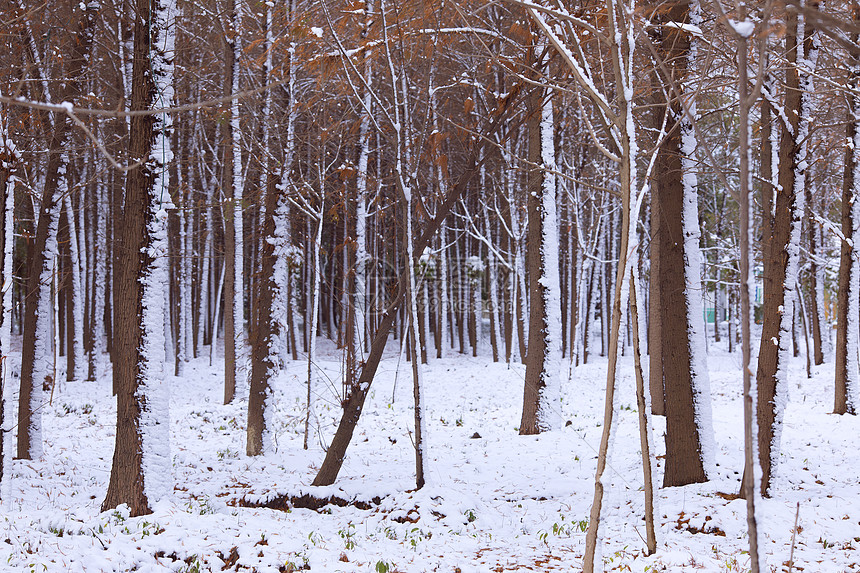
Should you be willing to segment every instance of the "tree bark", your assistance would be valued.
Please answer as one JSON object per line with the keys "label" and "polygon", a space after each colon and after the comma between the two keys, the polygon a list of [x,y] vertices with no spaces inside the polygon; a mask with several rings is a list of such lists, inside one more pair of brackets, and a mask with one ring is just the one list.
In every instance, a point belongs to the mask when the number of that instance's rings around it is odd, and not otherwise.
{"label": "tree bark", "polygon": [[[850,71],[847,94],[849,106],[846,128],[847,139],[853,144],[846,146],[841,213],[842,232],[845,238],[841,243],[837,303],[837,333],[835,353],[835,381],[834,414],[857,414],[860,385],[860,299],[860,211],[860,97],[857,90],[860,86],[860,50],[853,50],[850,55]],[[860,3],[852,2],[852,18],[855,23],[860,23]],[[856,33],[850,37],[855,46],[860,36]]]}
{"label": "tree bark", "polygon": [[[697,313],[694,297],[701,296],[700,276],[694,276],[689,262],[696,259],[698,245],[689,240],[688,228],[697,226],[699,222],[686,220],[695,216],[695,173],[692,166],[694,149],[691,118],[687,116],[695,109],[692,101],[683,102],[676,98],[666,106],[666,111],[677,123],[666,136],[659,150],[655,166],[661,241],[659,249],[661,341],[662,368],[665,387],[666,443],[666,461],[663,486],[677,486],[706,481],[703,409],[711,397],[698,395],[707,386],[700,340],[697,335],[702,321],[701,312]],[[674,26],[663,25],[660,50],[665,62],[667,81],[677,86],[680,97],[688,97],[683,88],[694,53],[689,34]],[[692,21],[698,16],[698,4],[688,0],[674,3],[663,16],[666,22],[700,23]]]}
{"label": "tree bark", "polygon": [[[169,446],[169,419],[163,374],[165,354],[165,311],[164,288],[167,276],[167,252],[168,162],[171,158],[169,139],[172,122],[169,116],[146,115],[132,117],[130,126],[129,157],[146,161],[128,171],[122,214],[123,223],[117,246],[116,284],[114,385],[117,397],[117,427],[113,461],[107,495],[101,507],[104,511],[126,503],[133,517],[151,513],[152,503],[172,491]],[[159,104],[170,106],[173,99],[172,76],[173,41],[172,26],[166,7],[157,0],[136,0],[135,6],[133,75],[130,110],[147,110]]]}
{"label": "tree bark", "polygon": [[763,323],[757,374],[758,394],[757,409],[759,458],[762,470],[761,492],[763,496],[768,496],[779,447],[783,412],[787,398],[787,373],[792,331],[792,321],[799,253],[800,227],[804,212],[803,186],[807,164],[808,109],[801,91],[801,82],[806,83],[806,78],[801,79],[797,61],[808,58],[812,44],[812,28],[808,25],[805,39],[798,39],[799,21],[803,18],[791,10],[786,17],[785,46],[789,65],[786,71],[786,92],[784,109],[789,125],[784,127],[779,146],[779,169],[778,180],[780,192],[776,193],[772,229],[767,250],[764,256],[764,290]]}
{"label": "tree bark", "polygon": [[529,161],[531,165],[528,178],[528,233],[527,258],[529,278],[529,337],[524,384],[523,407],[519,433],[523,435],[535,434],[551,429],[559,417],[560,399],[561,324],[560,315],[558,228],[555,195],[555,177],[551,171],[555,165],[553,105],[545,89],[534,88],[528,100],[528,115]]}
{"label": "tree bark", "polygon": [[[41,404],[41,388],[45,381],[42,366],[47,357],[38,355],[40,348],[44,348],[46,341],[42,340],[38,328],[40,314],[47,321],[43,289],[39,286],[50,281],[49,258],[45,251],[50,239],[55,239],[57,223],[55,218],[59,187],[63,184],[67,162],[67,142],[71,121],[65,116],[57,116],[50,142],[45,179],[34,243],[28,257],[29,276],[27,280],[23,334],[22,358],[19,399],[17,455],[21,460],[41,456],[40,432]],[[82,77],[87,65],[97,10],[95,4],[90,4],[80,11],[75,34],[68,44],[69,66],[65,72],[67,79],[55,100],[73,103],[80,95]]]}

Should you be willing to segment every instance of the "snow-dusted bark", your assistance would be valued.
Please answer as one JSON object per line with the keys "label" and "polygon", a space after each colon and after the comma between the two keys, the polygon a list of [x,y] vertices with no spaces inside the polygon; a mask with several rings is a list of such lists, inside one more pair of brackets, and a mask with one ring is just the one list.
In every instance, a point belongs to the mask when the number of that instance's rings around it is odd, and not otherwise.
{"label": "snow-dusted bark", "polygon": [[[296,271],[301,268],[301,251],[291,245],[290,205],[286,197],[291,188],[291,179],[294,150],[296,110],[295,95],[295,81],[297,64],[294,52],[296,46],[290,46],[288,63],[286,123],[281,181],[278,185],[279,195],[274,221],[275,228],[274,233],[275,249],[274,286],[272,305],[272,320],[278,321],[279,326],[272,350],[278,354],[278,363],[282,364],[286,358],[287,346],[296,339],[294,330],[294,319],[287,313],[293,313],[296,307],[290,299],[295,292]],[[295,12],[295,3],[290,1],[290,18]],[[272,34],[270,26],[267,34]],[[292,348],[294,357],[297,352]],[[267,60],[271,57],[271,48]]]}
{"label": "snow-dusted bark", "polygon": [[[355,282],[353,299],[354,313],[354,351],[356,355],[356,361],[363,361],[366,351],[369,347],[367,339],[367,266],[371,259],[367,249],[367,223],[369,216],[367,208],[368,194],[368,164],[370,152],[370,122],[372,110],[372,58],[367,58],[364,69],[363,87],[364,91],[359,132],[359,153],[357,165],[356,198],[356,216],[355,239],[356,243],[355,262]],[[365,24],[365,31],[369,28],[373,11],[373,1],[368,1],[365,7],[367,18]]]}
{"label": "snow-dusted bark", "polygon": [[[46,401],[44,387],[50,388],[54,383],[54,357],[52,328],[53,316],[52,293],[53,271],[52,260],[57,254],[57,232],[59,216],[55,207],[50,214],[43,213],[43,217],[49,218],[48,233],[44,251],[44,262],[39,274],[38,301],[36,320],[34,350],[34,361],[32,371],[32,386],[28,395],[23,400],[19,395],[19,430],[18,441],[19,457],[22,457],[22,449],[26,451],[29,459],[38,459],[42,454],[42,410]],[[65,190],[65,157],[59,180],[58,192],[62,194]]]}
{"label": "snow-dusted bark", "polygon": [[759,454],[762,470],[761,492],[764,496],[768,494],[778,462],[784,413],[788,398],[788,362],[791,350],[792,310],[795,301],[800,249],[801,225],[805,208],[804,184],[808,161],[808,141],[811,107],[812,79],[817,59],[817,40],[813,30],[805,30],[804,15],[790,14],[785,39],[790,66],[787,71],[785,104],[788,121],[784,126],[780,147],[779,191],[776,196],[770,248],[765,261],[765,294],[764,315],[758,373]]}
{"label": "snow-dusted bark", "polygon": [[84,380],[84,352],[83,348],[84,332],[84,303],[80,254],[85,252],[79,249],[78,236],[75,213],[72,208],[70,197],[65,195],[63,201],[69,227],[72,293],[71,300],[73,315],[73,335],[74,339],[71,347],[65,350],[73,356],[74,372],[67,372],[67,380]]}
{"label": "snow-dusted bark", "polygon": [[106,282],[108,277],[107,270],[107,260],[103,225],[108,221],[107,212],[107,193],[103,184],[98,183],[96,187],[96,199],[97,203],[93,212],[93,219],[91,233],[94,260],[93,267],[93,303],[94,307],[93,318],[93,345],[92,352],[94,356],[89,359],[94,365],[90,373],[90,380],[96,377],[95,365],[99,356],[106,351],[105,342],[105,323],[104,319]]}
{"label": "snow-dusted bark", "polygon": [[[167,209],[172,208],[167,190],[169,186],[169,164],[173,158],[170,142],[170,133],[173,127],[173,120],[170,114],[157,115],[154,128],[156,136],[150,157],[156,175],[150,193],[147,218],[148,246],[147,254],[152,260],[140,278],[142,289],[142,332],[140,350],[140,370],[137,398],[142,404],[139,428],[141,439],[142,473],[146,498],[153,504],[173,490],[169,435],[169,400],[168,387],[164,380],[165,342],[163,336],[166,320],[166,300],[162,294],[164,285],[168,283]],[[152,68],[157,92],[161,97],[155,104],[170,108],[174,101],[173,70],[176,7],[175,0],[159,0],[153,24],[157,27],[158,35],[152,54]]]}
{"label": "snow-dusted bark", "polygon": [[9,355],[11,348],[12,310],[12,274],[14,247],[14,194],[16,179],[14,163],[21,158],[13,141],[8,137],[7,126],[3,122],[0,126],[0,152],[3,156],[0,168],[8,171],[3,191],[4,195],[4,243],[2,267],[2,307],[0,317],[0,352],[2,356],[0,363],[0,411],[2,426],[2,455],[0,473],[0,503],[5,505],[10,501],[11,487],[10,479],[12,464],[14,440],[13,424],[14,411],[12,383]]}
{"label": "snow-dusted bark", "polygon": [[[236,382],[243,380],[244,357],[246,348],[244,305],[244,237],[243,212],[244,200],[243,195],[244,185],[239,107],[240,99],[235,96],[231,101],[230,114],[233,153],[232,186],[233,192],[232,209],[233,225],[235,241],[234,286],[234,296],[232,302],[234,315],[236,355]],[[241,33],[242,17],[242,0],[234,0],[233,26],[235,34],[232,40],[233,53],[232,94],[239,94],[241,68],[239,64],[242,53]]]}
{"label": "snow-dusted bark", "polygon": [[[860,90],[860,51],[851,55],[849,66],[848,96],[849,102],[842,200],[842,230],[846,239],[842,241],[839,279],[837,336],[835,352],[836,372],[835,381],[834,414],[856,414],[860,408]],[[860,12],[854,12],[855,21],[860,20]]]}
{"label": "snow-dusted bark", "polygon": [[[686,288],[685,293],[689,331],[691,382],[700,453],[706,473],[713,468],[715,454],[709,376],[707,366],[706,338],[702,300],[703,288],[701,269],[700,231],[698,215],[698,185],[696,152],[697,142],[692,122],[696,115],[695,99],[691,98],[684,102],[687,108],[680,121],[681,147],[681,161],[683,177],[683,206],[682,219],[685,261],[684,271]],[[692,38],[687,56],[687,72],[694,71],[697,63],[698,40]],[[690,25],[699,28],[702,23],[701,9],[698,0],[691,0],[690,5]],[[687,93],[696,93],[691,88]]]}
{"label": "snow-dusted bark", "polygon": [[[169,397],[164,375],[166,355],[166,304],[165,287],[169,284],[168,267],[167,211],[175,207],[170,203],[168,165],[173,159],[170,141],[172,119],[169,114],[153,115],[151,125],[135,118],[132,122],[129,143],[129,154],[145,159],[144,164],[128,172],[123,213],[123,240],[128,247],[141,253],[141,257],[128,257],[117,263],[118,280],[117,317],[114,335],[124,343],[117,345],[114,366],[114,381],[117,392],[117,431],[109,487],[102,509],[109,509],[125,503],[133,516],[151,513],[153,505],[173,491],[169,436]],[[136,8],[143,23],[135,37],[135,54],[149,54],[150,60],[145,68],[139,64],[143,58],[135,58],[132,110],[172,106],[174,94],[172,81],[176,6],[173,0],[161,0],[153,5],[146,0],[138,0]]]}
{"label": "snow-dusted bark", "polygon": [[321,287],[321,260],[322,236],[325,208],[325,197],[324,188],[321,184],[320,191],[321,204],[317,213],[318,219],[313,242],[313,268],[312,289],[310,295],[312,299],[312,307],[306,329],[308,341],[306,410],[304,424],[304,440],[303,445],[304,449],[308,449],[309,441],[309,430],[312,406],[312,398],[315,394],[317,384],[316,377],[317,369],[315,365],[316,357],[316,349],[317,327],[320,307]]}
{"label": "snow-dusted bark", "polygon": [[544,314],[541,332],[543,336],[544,358],[543,368],[540,375],[541,379],[538,412],[538,425],[543,430],[558,428],[560,423],[561,375],[562,350],[561,345],[561,296],[559,266],[559,230],[556,199],[556,178],[554,174],[556,167],[554,135],[555,131],[552,98],[547,98],[541,109],[540,136],[541,164],[544,169],[541,194],[541,275],[538,281],[542,288]]}

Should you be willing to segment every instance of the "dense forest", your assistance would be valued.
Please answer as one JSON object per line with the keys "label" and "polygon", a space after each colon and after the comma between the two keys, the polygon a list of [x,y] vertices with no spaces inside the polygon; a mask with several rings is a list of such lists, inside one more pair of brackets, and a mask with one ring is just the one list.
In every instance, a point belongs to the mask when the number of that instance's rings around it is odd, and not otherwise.
{"label": "dense forest", "polygon": [[[603,379],[592,399],[598,431],[580,564],[587,573],[599,569],[606,478],[621,402],[633,402],[644,514],[641,555],[659,554],[654,489],[709,482],[719,455],[709,377],[714,353],[736,365],[730,393],[738,400],[743,456],[733,497],[744,504],[747,569],[760,571],[756,507],[776,493],[792,359],[803,359],[807,378],[828,376],[829,413],[855,415],[860,394],[860,2],[848,1],[590,0],[574,3],[532,1],[294,0],[92,0],[76,3],[0,0],[0,157],[2,284],[2,504],[13,490],[22,464],[45,459],[43,424],[64,391],[106,379],[116,407],[108,488],[99,495],[101,512],[123,507],[128,519],[148,515],[183,487],[171,448],[171,401],[185,392],[180,384],[208,367],[222,404],[242,408],[243,457],[272,456],[278,448],[278,419],[288,409],[297,447],[317,453],[300,494],[261,504],[310,508],[359,503],[332,495],[352,442],[379,373],[402,363],[409,383],[408,416],[414,492],[429,482],[427,393],[445,373],[440,364],[501,364],[522,374],[516,417],[505,422],[523,436],[563,431],[588,367],[599,363]],[[288,373],[294,401],[278,400]]]}

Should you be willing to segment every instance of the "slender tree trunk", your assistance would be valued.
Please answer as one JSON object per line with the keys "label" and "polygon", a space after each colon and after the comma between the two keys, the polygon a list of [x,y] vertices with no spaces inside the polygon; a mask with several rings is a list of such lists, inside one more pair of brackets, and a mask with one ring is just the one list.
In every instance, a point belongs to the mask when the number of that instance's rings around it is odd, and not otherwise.
{"label": "slender tree trunk", "polygon": [[[38,458],[41,454],[41,423],[42,389],[49,374],[45,367],[50,364],[50,341],[45,327],[49,321],[51,305],[50,298],[51,272],[48,253],[53,252],[56,239],[58,213],[56,203],[66,189],[65,173],[68,162],[67,145],[70,123],[67,117],[57,117],[49,147],[46,172],[35,238],[28,256],[30,274],[28,278],[24,308],[22,358],[19,395],[17,457],[24,459]],[[68,79],[63,85],[59,98],[62,102],[74,102],[80,94],[82,76],[86,68],[97,11],[95,4],[89,4],[80,14],[75,34],[66,53],[70,54],[65,74]]]}
{"label": "slender tree trunk", "polygon": [[523,408],[519,433],[523,435],[539,433],[556,427],[560,419],[560,382],[561,338],[559,252],[555,177],[551,170],[555,169],[554,126],[552,98],[545,99],[545,90],[536,87],[529,99],[529,160],[532,165],[539,165],[529,171],[528,216],[528,248],[530,315],[528,351],[525,374]]}
{"label": "slender tree trunk", "polygon": [[72,209],[70,197],[66,195],[63,201],[69,230],[69,246],[71,273],[71,296],[67,300],[71,299],[72,318],[73,318],[70,330],[72,337],[72,343],[68,345],[67,351],[68,357],[67,380],[83,380],[84,352],[83,348],[84,332],[84,305],[83,288],[81,274],[81,262],[79,254],[78,230],[75,221],[75,214]]}
{"label": "slender tree trunk", "polygon": [[[758,535],[755,508],[755,487],[754,480],[756,416],[753,404],[753,375],[750,369],[752,344],[752,314],[751,293],[755,283],[752,274],[752,203],[750,193],[752,188],[750,130],[750,109],[758,97],[758,93],[749,94],[748,79],[748,35],[740,34],[735,27],[737,43],[739,78],[739,115],[740,119],[739,134],[739,185],[740,229],[739,246],[741,251],[739,264],[740,280],[740,309],[742,337],[742,359],[744,434],[744,471],[742,479],[742,495],[746,501],[747,519],[751,573],[759,573]],[[746,21],[745,8],[741,8],[739,21]],[[729,328],[730,348],[733,334]]]}
{"label": "slender tree trunk", "polygon": [[[837,303],[837,332],[835,354],[836,369],[835,380],[834,414],[856,414],[860,405],[860,243],[860,172],[860,94],[860,50],[855,49],[850,55],[850,72],[847,95],[849,106],[846,131],[848,140],[853,144],[846,146],[844,168],[841,215],[842,232],[845,238],[841,243]],[[852,18],[855,23],[860,23],[860,4],[852,2]],[[850,37],[855,46],[860,36],[855,33]]]}
{"label": "slender tree trunk", "polygon": [[649,328],[649,342],[648,346],[650,366],[649,373],[649,380],[652,414],[661,416],[665,414],[664,380],[663,373],[662,313],[661,290],[661,250],[662,236],[659,205],[660,201],[659,178],[651,189],[651,230],[650,253],[649,310],[650,315]]}

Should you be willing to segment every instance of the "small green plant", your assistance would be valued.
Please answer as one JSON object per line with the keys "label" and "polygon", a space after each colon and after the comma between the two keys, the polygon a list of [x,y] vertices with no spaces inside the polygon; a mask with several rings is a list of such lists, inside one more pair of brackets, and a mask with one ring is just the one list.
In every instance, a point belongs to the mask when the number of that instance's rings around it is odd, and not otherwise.
{"label": "small green plant", "polygon": [[426,532],[416,527],[408,531],[405,536],[404,541],[408,542],[413,549],[416,549],[419,542],[432,537],[432,533]]}
{"label": "small green plant", "polygon": [[208,497],[190,499],[185,505],[186,511],[189,513],[200,515],[209,515],[217,513],[216,508],[211,503]]}
{"label": "small green plant", "polygon": [[229,448],[225,448],[217,451],[217,456],[219,460],[230,459],[239,459],[239,453],[234,451]]}
{"label": "small green plant", "polygon": [[469,509],[464,512],[464,516],[466,517],[468,523],[473,523],[478,518],[472,509]]}
{"label": "small green plant", "polygon": [[375,569],[376,573],[389,573],[390,569],[390,565],[384,561],[380,560],[376,563]]}
{"label": "small green plant", "polygon": [[455,422],[455,425],[458,427],[462,427],[463,425],[463,421],[462,417],[458,417]]}
{"label": "small green plant", "polygon": [[200,573],[202,565],[197,555],[196,554],[191,556],[185,560],[185,566],[179,569],[179,573]]}
{"label": "small green plant", "polygon": [[356,544],[355,539],[355,527],[353,523],[349,522],[346,529],[342,529],[338,531],[339,536],[341,537],[347,550],[351,550],[355,548]]}
{"label": "small green plant", "polygon": [[323,545],[324,540],[323,540],[322,536],[314,531],[311,531],[308,535],[309,540],[314,547]]}

